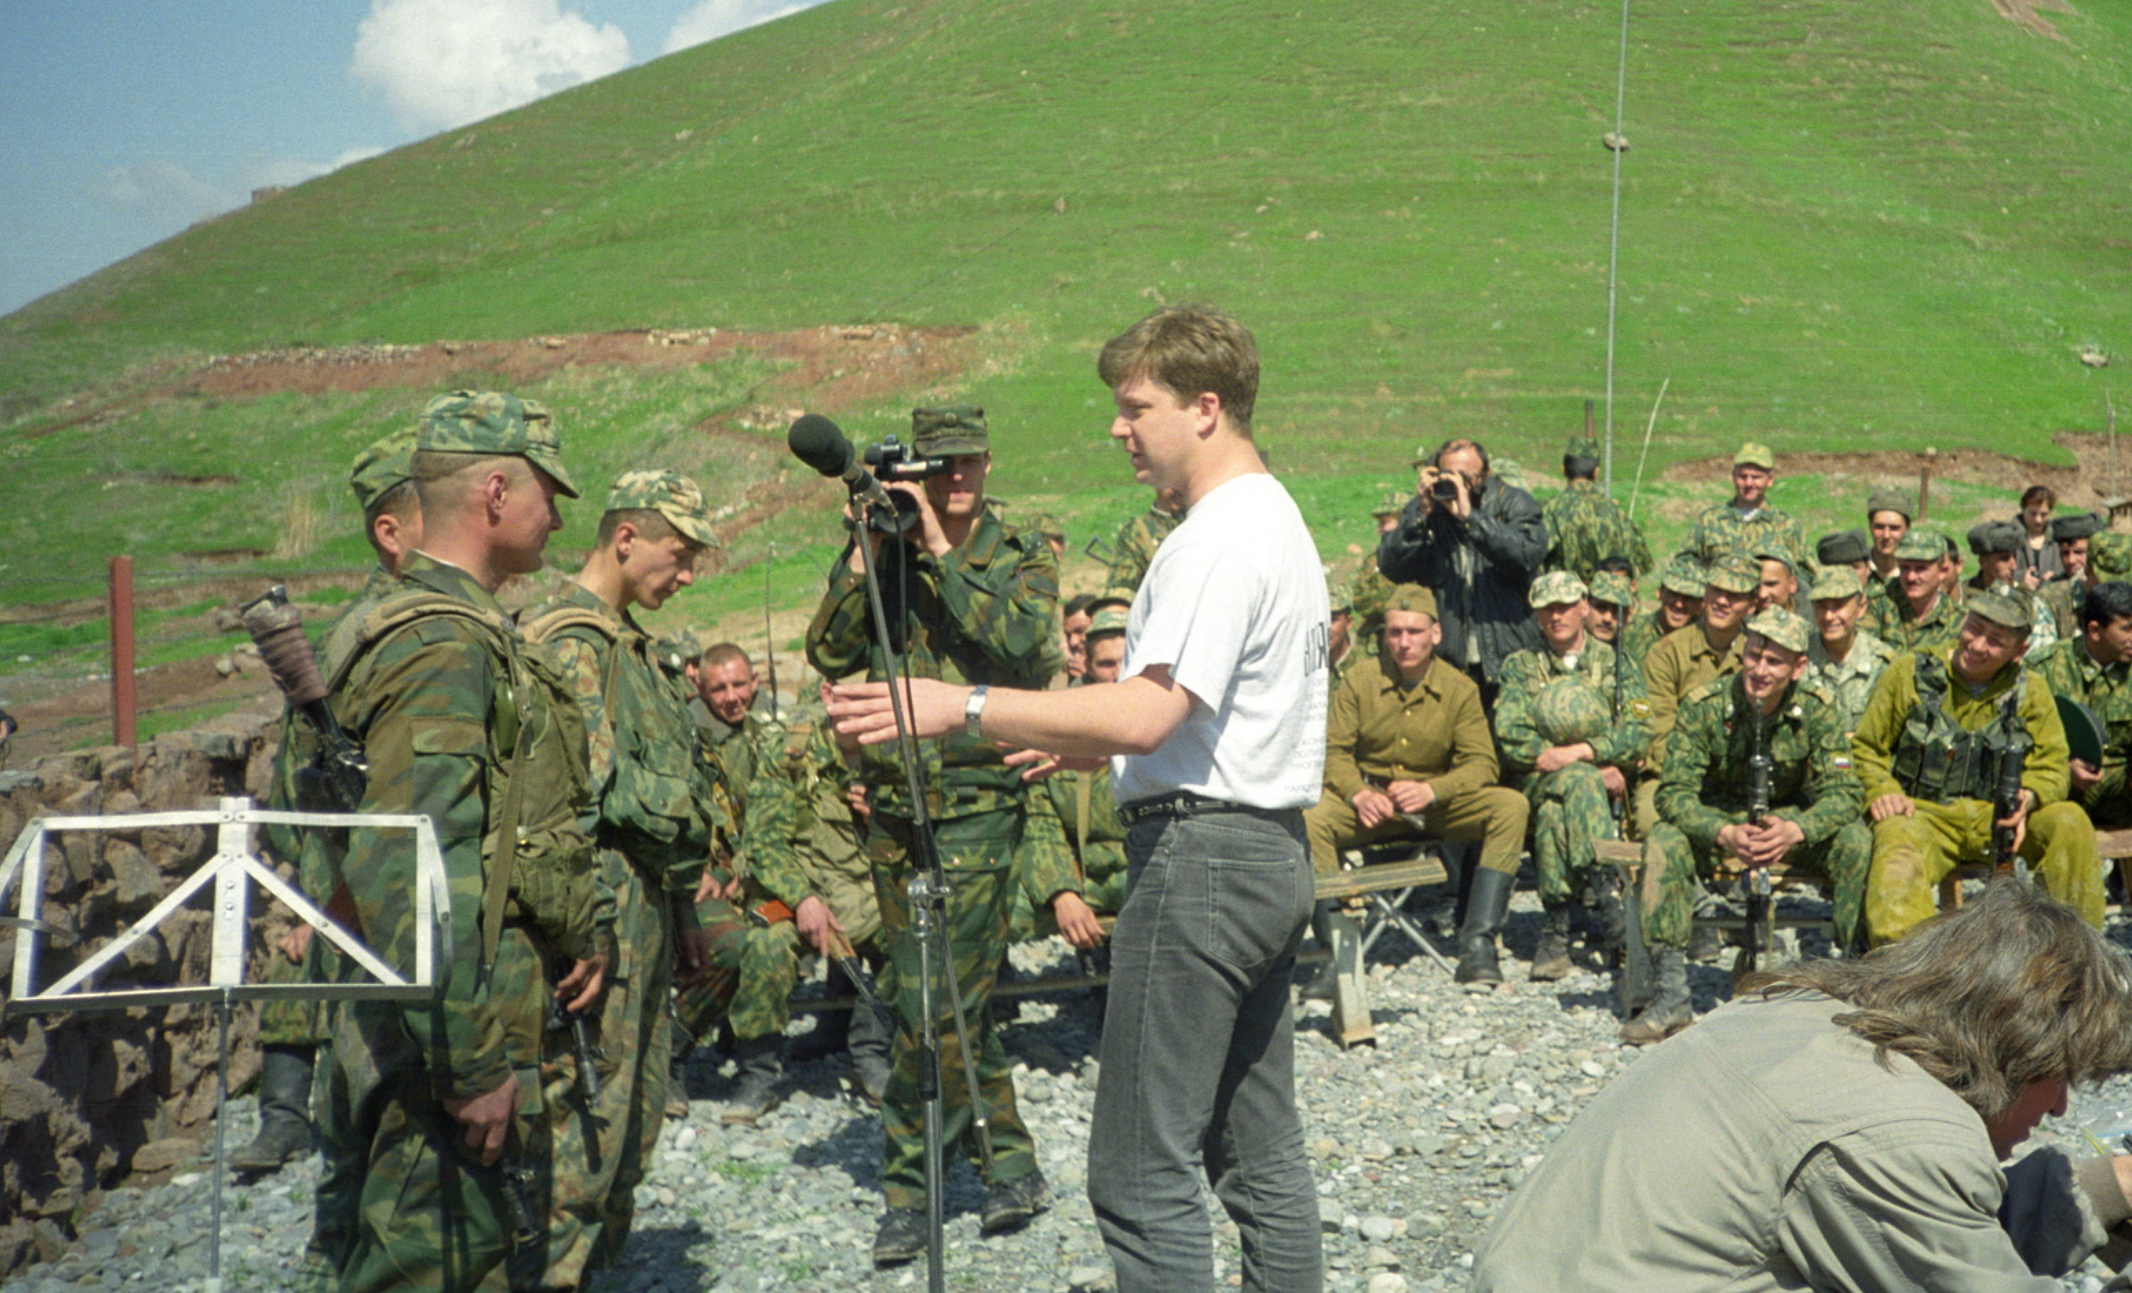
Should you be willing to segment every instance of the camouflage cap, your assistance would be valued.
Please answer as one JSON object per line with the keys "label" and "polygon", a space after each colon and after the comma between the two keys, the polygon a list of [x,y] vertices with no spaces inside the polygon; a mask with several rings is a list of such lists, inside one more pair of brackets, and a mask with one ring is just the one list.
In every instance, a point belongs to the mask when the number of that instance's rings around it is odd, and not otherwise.
{"label": "camouflage cap", "polygon": [[1905,492],[1895,489],[1884,488],[1874,490],[1869,493],[1866,506],[1867,517],[1880,512],[1893,512],[1903,517],[1906,523],[1914,519],[1914,498]]}
{"label": "camouflage cap", "polygon": [[1896,546],[1894,556],[1899,560],[1922,561],[1938,561],[1947,553],[1948,540],[1937,531],[1925,529],[1912,529],[1906,533]]}
{"label": "camouflage cap", "polygon": [[1396,516],[1402,513],[1408,496],[1398,492],[1391,492],[1372,509],[1372,516],[1379,519],[1389,516]]}
{"label": "camouflage cap", "polygon": [[2124,579],[2132,576],[2132,535],[2114,531],[2102,531],[2092,536],[2089,553],[2089,571],[2097,579]]}
{"label": "camouflage cap", "polygon": [[1384,608],[1386,613],[1397,611],[1425,614],[1434,620],[1438,615],[1437,603],[1434,593],[1424,586],[1413,584],[1403,584],[1395,587]]}
{"label": "camouflage cap", "polygon": [[1660,572],[1660,587],[1684,596],[1700,598],[1704,595],[1706,584],[1706,572],[1702,564],[1688,556],[1676,556],[1667,562]]}
{"label": "camouflage cap", "polygon": [[381,498],[392,489],[411,480],[411,459],[417,443],[417,434],[413,428],[406,428],[379,439],[358,453],[352,464],[349,484],[366,518]]}
{"label": "camouflage cap", "polygon": [[1795,654],[1805,653],[1814,636],[1813,630],[1806,620],[1794,612],[1782,607],[1772,606],[1758,612],[1748,619],[1744,627],[1747,633],[1759,635],[1771,643]]}
{"label": "camouflage cap", "polygon": [[1041,535],[1047,539],[1063,544],[1067,538],[1064,524],[1053,514],[1046,512],[1034,513],[1022,528]]}
{"label": "camouflage cap", "polygon": [[1788,549],[1778,544],[1768,543],[1757,548],[1749,555],[1757,562],[1774,560],[1781,563],[1789,573],[1796,577],[1799,572],[1797,556]]}
{"label": "camouflage cap", "polygon": [[1871,553],[1871,539],[1866,531],[1854,529],[1827,534],[1817,541],[1815,553],[1816,561],[1821,564],[1850,564],[1867,561]]}
{"label": "camouflage cap", "polygon": [[1332,587],[1329,580],[1329,606],[1331,614],[1336,617],[1345,614],[1351,615],[1353,611],[1353,599],[1350,591],[1343,587]]}
{"label": "camouflage cap", "polygon": [[1775,460],[1773,452],[1767,445],[1759,442],[1744,442],[1734,456],[1733,463],[1735,467],[1750,466],[1773,471],[1775,467]]}
{"label": "camouflage cap", "polygon": [[1600,463],[1600,450],[1596,441],[1589,436],[1579,435],[1569,439],[1564,452],[1564,470],[1580,475],[1595,470]]}
{"label": "camouflage cap", "polygon": [[1129,609],[1121,604],[1111,603],[1094,612],[1086,636],[1089,640],[1111,634],[1122,634],[1127,631],[1129,619]]}
{"label": "camouflage cap", "polygon": [[686,538],[705,547],[723,547],[710,525],[710,512],[702,490],[692,478],[664,469],[640,469],[626,472],[616,480],[606,500],[604,512],[651,510],[662,516]]}
{"label": "camouflage cap", "polygon": [[989,436],[983,408],[976,406],[957,405],[912,409],[912,446],[918,453],[928,456],[948,456],[989,452]]}
{"label": "camouflage cap", "polygon": [[1417,447],[1411,460],[1410,465],[1417,468],[1431,463],[1435,452],[1434,448],[1429,442],[1424,442]]}
{"label": "camouflage cap", "polygon": [[1972,593],[1962,605],[1967,613],[2004,627],[2027,633],[2033,625],[2033,611],[2029,594],[2024,590],[2001,584],[1989,591]]}
{"label": "camouflage cap", "polygon": [[543,404],[499,392],[460,390],[437,396],[425,408],[416,429],[418,451],[517,456],[526,459],[552,477],[565,497],[578,498],[581,494],[561,463],[559,437],[550,414]]}
{"label": "camouflage cap", "polygon": [[1535,608],[1573,603],[1588,596],[1588,586],[1573,571],[1555,570],[1541,575],[1533,581],[1529,591],[1529,605]]}
{"label": "camouflage cap", "polygon": [[1811,600],[1844,600],[1864,593],[1864,586],[1855,570],[1847,565],[1831,565],[1824,568],[1813,582],[1810,593]]}
{"label": "camouflage cap", "polygon": [[664,667],[675,673],[681,673],[687,664],[701,661],[702,648],[693,635],[683,634],[659,639],[654,644],[654,652]]}
{"label": "camouflage cap", "polygon": [[2019,524],[2008,521],[1987,521],[1972,527],[1966,535],[1970,552],[1978,556],[2015,553],[2022,545],[2026,537]]}
{"label": "camouflage cap", "polygon": [[1598,571],[1590,582],[1588,592],[1591,600],[1628,608],[1635,606],[1634,586],[1626,576],[1612,571]]}
{"label": "camouflage cap", "polygon": [[2052,517],[2050,521],[2050,537],[2054,542],[2091,538],[2105,528],[2105,519],[2093,512],[2082,512]]}
{"label": "camouflage cap", "polygon": [[1756,593],[1760,588],[1761,574],[1758,563],[1754,558],[1735,553],[1726,555],[1710,565],[1705,581],[1706,589],[1715,589],[1738,594]]}

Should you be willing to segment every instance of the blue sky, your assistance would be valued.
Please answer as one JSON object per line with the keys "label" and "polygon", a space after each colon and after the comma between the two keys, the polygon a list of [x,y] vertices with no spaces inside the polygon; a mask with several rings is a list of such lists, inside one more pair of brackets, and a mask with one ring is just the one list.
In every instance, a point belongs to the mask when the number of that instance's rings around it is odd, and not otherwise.
{"label": "blue sky", "polygon": [[0,315],[217,213],[242,205],[255,186],[295,182],[704,40],[819,3],[823,0],[0,0]]}

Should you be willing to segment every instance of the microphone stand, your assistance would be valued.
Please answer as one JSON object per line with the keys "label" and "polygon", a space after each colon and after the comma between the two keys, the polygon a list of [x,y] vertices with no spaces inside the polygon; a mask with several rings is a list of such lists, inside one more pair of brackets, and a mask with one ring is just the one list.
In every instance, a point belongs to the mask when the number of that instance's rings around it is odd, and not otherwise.
{"label": "microphone stand", "polygon": [[[907,679],[907,656],[901,660],[887,618],[878,565],[865,529],[877,515],[886,523],[883,533],[889,540],[902,541],[893,528],[894,507],[866,500],[855,491],[852,498],[866,510],[864,518],[854,523],[854,544],[861,558],[876,641],[884,657],[899,754],[911,807],[911,858],[913,867],[908,889],[913,928],[919,952],[919,1092],[922,1101],[929,1293],[945,1293],[944,1236],[943,1088],[934,974],[936,963],[944,965],[945,907],[951,888],[940,862],[926,802],[923,774],[907,708],[907,696],[894,685],[899,675]],[[987,1122],[980,1105],[969,1036],[959,986],[951,965],[944,967],[969,1089],[972,1135],[988,1163],[990,1155]]]}

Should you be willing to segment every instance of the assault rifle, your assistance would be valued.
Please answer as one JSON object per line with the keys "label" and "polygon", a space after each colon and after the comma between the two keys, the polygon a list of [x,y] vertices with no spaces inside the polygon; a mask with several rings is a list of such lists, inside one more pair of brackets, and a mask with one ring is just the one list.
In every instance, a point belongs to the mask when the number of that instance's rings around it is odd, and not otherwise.
{"label": "assault rifle", "polygon": [[2009,742],[2007,747],[1999,756],[1993,808],[1994,819],[1991,840],[1992,860],[1995,874],[2015,874],[2021,868],[2017,847],[2017,827],[2006,824],[2006,820],[2019,812],[2022,800],[2022,780],[2026,751],[2019,743]]}
{"label": "assault rifle", "polygon": [[288,602],[285,585],[277,585],[241,608],[242,622],[290,708],[319,741],[319,759],[296,770],[299,807],[350,812],[357,810],[367,784],[369,769],[362,750],[344,733],[325,701],[329,691],[320,675],[312,645],[302,629],[300,616]]}
{"label": "assault rifle", "polygon": [[[1750,697],[1748,776],[1748,823],[1758,828],[1764,825],[1769,815],[1773,765],[1765,747],[1765,719],[1758,704]],[[1766,868],[1758,866],[1749,869],[1742,881],[1745,898],[1745,926],[1737,972],[1743,974],[1754,971],[1759,954],[1762,933],[1768,922],[1771,891]]]}

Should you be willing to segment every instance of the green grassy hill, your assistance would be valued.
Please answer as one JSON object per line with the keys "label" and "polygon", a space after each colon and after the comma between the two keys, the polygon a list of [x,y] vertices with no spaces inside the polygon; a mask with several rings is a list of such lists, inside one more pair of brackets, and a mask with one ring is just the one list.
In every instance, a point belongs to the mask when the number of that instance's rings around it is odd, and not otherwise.
{"label": "green grassy hill", "polygon": [[[116,395],[207,352],[672,326],[769,329],[870,320],[981,326],[980,359],[957,391],[989,408],[1000,444],[999,491],[1062,511],[1084,535],[1106,530],[1139,506],[1103,439],[1108,399],[1091,376],[1094,347],[1155,302],[1201,298],[1235,310],[1257,329],[1267,359],[1261,433],[1336,551],[1368,534],[1364,503],[1401,482],[1414,443],[1471,433],[1545,474],[1603,381],[1607,246],[1619,8],[1545,0],[1501,6],[1192,0],[1161,6],[992,0],[840,0],[357,165],[191,230],[0,321],[0,463],[36,503],[9,509],[0,602],[43,599],[8,575],[91,575],[121,542],[147,558],[222,549],[279,550],[240,571],[359,561],[339,474],[355,447],[420,403],[413,391],[229,401]],[[1631,27],[1616,417],[1623,492],[1653,396],[1670,381],[1651,451],[1651,473],[1758,438],[1790,456],[1935,444],[2070,462],[2051,435],[2102,426],[2104,397],[2132,357],[2132,173],[2120,156],[2132,98],[2132,7],[2098,2],[2049,16],[2060,39],[2006,20],[1985,0],[1866,5],[1825,0],[1717,0],[1636,8]],[[646,456],[647,439],[708,472],[787,473],[776,427],[714,452],[689,446],[688,429],[755,396],[764,373],[716,365],[663,377],[583,371],[541,385],[587,465],[606,471]],[[776,541],[795,596],[828,551],[821,514],[781,512],[728,556],[749,567]],[[1827,525],[1855,523],[1852,483],[1802,468],[1781,481],[1776,501]],[[1669,538],[1688,502],[1719,487],[1646,484],[1642,505]],[[835,412],[862,436],[892,430],[914,392]],[[154,481],[175,474],[237,476],[230,490],[171,490]],[[285,542],[292,516],[320,533],[310,546]]]}

